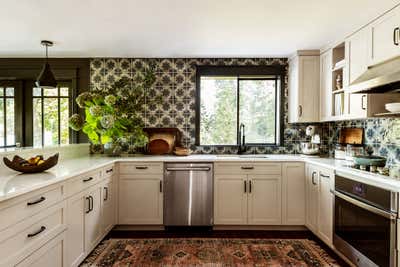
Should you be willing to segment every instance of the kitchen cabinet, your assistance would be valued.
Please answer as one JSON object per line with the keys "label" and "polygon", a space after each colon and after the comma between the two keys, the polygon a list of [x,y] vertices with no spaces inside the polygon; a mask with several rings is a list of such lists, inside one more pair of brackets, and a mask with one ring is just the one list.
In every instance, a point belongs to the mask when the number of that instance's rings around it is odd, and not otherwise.
{"label": "kitchen cabinet", "polygon": [[305,225],[305,211],[306,185],[305,176],[304,163],[299,162],[297,163],[286,163],[282,165],[282,224],[287,225]]}
{"label": "kitchen cabinet", "polygon": [[142,225],[146,224],[153,225],[159,225],[163,224],[163,184],[162,174],[158,175],[150,174],[145,174],[141,175],[120,175],[119,180],[119,201],[118,224],[133,224]]}
{"label": "kitchen cabinet", "polygon": [[114,225],[115,221],[115,201],[114,190],[113,181],[112,179],[108,179],[101,184],[102,194],[102,198],[101,196],[102,202],[101,206],[102,212],[102,226],[101,230],[103,234],[107,233],[111,230]]}
{"label": "kitchen cabinet", "polygon": [[369,65],[375,65],[386,61],[396,57],[400,56],[400,6],[397,7],[385,14],[377,20],[368,26],[369,30],[369,37],[371,41],[369,41]]}
{"label": "kitchen cabinet", "polygon": [[268,163],[264,164],[252,163],[223,163],[215,165],[214,190],[214,220],[215,224],[224,225],[281,225],[281,179],[281,164],[275,164]]}
{"label": "kitchen cabinet", "polygon": [[317,222],[318,224],[318,233],[320,238],[328,245],[332,246],[333,230],[333,185],[333,172],[325,170],[319,170],[319,181],[318,218]]}
{"label": "kitchen cabinet", "polygon": [[329,121],[332,116],[332,49],[330,49],[322,54],[321,53],[320,60],[320,99],[319,103],[320,117],[320,121]]}
{"label": "kitchen cabinet", "polygon": [[311,231],[316,232],[317,230],[318,202],[319,184],[318,169],[312,165],[307,165],[306,170],[306,225]]}
{"label": "kitchen cabinet", "polygon": [[248,175],[248,225],[281,225],[281,177],[276,175]]}
{"label": "kitchen cabinet", "polygon": [[289,60],[289,81],[288,90],[289,114],[288,113],[289,123],[312,122],[319,122],[319,114],[320,68],[320,60],[319,51],[299,51],[295,56]]}
{"label": "kitchen cabinet", "polygon": [[307,196],[306,201],[306,226],[315,234],[328,245],[332,247],[333,223],[333,195],[334,175],[333,171],[310,164],[307,164],[306,171],[306,192]]}
{"label": "kitchen cabinet", "polygon": [[352,35],[346,39],[345,43],[346,47],[346,56],[347,60],[346,61],[348,65],[348,81],[350,85],[365,72],[367,71],[368,67],[368,54],[369,28],[365,27]]}
{"label": "kitchen cabinet", "polygon": [[247,175],[237,175],[229,174],[227,175],[216,175],[214,178],[214,224],[231,225],[243,225],[247,224]]}
{"label": "kitchen cabinet", "polygon": [[102,226],[101,207],[101,193],[102,189],[100,186],[96,186],[86,194],[85,199],[87,204],[85,214],[85,251],[91,251],[95,247],[102,237],[101,224]]}
{"label": "kitchen cabinet", "polygon": [[33,253],[15,266],[20,267],[64,267],[68,266],[66,260],[66,241],[65,232],[63,232],[40,248]]}

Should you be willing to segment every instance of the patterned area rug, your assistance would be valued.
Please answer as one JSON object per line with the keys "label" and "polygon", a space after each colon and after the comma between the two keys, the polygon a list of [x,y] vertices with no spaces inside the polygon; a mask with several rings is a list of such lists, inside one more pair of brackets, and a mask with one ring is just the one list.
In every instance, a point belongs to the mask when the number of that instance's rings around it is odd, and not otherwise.
{"label": "patterned area rug", "polygon": [[103,241],[84,262],[81,266],[111,267],[146,266],[211,266],[216,267],[239,266],[339,266],[337,262],[326,254],[327,253],[313,241],[306,239],[231,239],[221,238],[217,239],[185,238],[174,238],[170,239],[111,239]]}

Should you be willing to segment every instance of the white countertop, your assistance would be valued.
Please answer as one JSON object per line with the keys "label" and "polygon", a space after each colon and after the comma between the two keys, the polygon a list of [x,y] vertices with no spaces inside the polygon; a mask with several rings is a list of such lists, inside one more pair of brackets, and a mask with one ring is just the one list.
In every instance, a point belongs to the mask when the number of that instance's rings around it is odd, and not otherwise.
{"label": "white countertop", "polygon": [[236,155],[193,155],[185,157],[169,156],[142,156],[120,157],[94,156],[87,156],[61,161],[58,165],[43,173],[31,174],[22,174],[12,171],[6,173],[0,176],[0,202],[12,198],[49,185],[64,181],[68,179],[105,166],[117,162],[235,162],[239,161],[246,162],[266,162],[270,161],[277,162],[305,162],[314,164],[322,167],[331,169],[344,174],[349,175],[354,179],[387,189],[400,192],[400,180],[393,179],[385,176],[352,169],[346,166],[349,162],[330,158],[306,157],[299,155],[282,155],[270,154],[266,155],[255,155],[255,158],[240,157]]}

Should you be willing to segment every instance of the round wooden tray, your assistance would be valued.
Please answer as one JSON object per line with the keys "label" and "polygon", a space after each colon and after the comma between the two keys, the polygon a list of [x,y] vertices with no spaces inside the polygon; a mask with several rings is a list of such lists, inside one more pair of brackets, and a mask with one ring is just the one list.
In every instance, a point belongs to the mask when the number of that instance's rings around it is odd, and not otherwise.
{"label": "round wooden tray", "polygon": [[58,163],[59,153],[58,153],[54,155],[45,160],[45,162],[39,165],[35,166],[23,166],[19,163],[22,158],[16,155],[14,156],[12,161],[5,157],[3,159],[4,164],[13,170],[25,173],[37,173],[45,171],[53,167]]}

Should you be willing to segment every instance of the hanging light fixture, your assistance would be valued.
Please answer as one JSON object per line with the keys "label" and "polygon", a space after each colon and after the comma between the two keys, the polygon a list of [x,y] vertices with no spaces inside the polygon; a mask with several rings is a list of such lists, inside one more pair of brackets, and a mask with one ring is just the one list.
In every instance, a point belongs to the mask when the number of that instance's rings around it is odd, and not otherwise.
{"label": "hanging light fixture", "polygon": [[53,46],[53,42],[45,40],[41,40],[41,44],[46,47],[46,59],[45,64],[35,83],[37,87],[48,89],[53,89],[57,87],[57,82],[52,71],[48,62],[48,47],[49,47]]}

